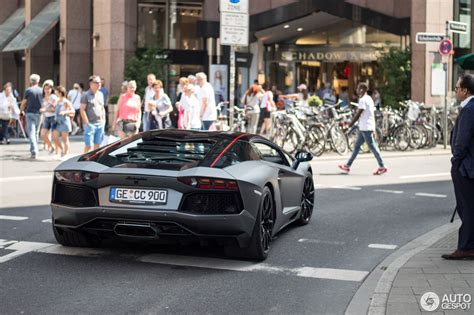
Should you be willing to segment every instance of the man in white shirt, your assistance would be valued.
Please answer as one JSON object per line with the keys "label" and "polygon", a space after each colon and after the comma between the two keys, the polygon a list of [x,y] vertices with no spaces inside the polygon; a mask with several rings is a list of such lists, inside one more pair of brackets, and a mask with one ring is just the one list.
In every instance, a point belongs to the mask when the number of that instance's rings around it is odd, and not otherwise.
{"label": "man in white shirt", "polygon": [[70,134],[75,135],[80,129],[81,124],[80,111],[80,107],[82,95],[82,91],[78,82],[73,84],[73,89],[71,89],[68,93],[67,98],[71,101],[76,112],[75,115],[74,119],[72,123],[73,127],[72,133]]}
{"label": "man in white shirt", "polygon": [[368,86],[364,83],[359,83],[357,91],[360,98],[359,100],[358,109],[349,126],[350,127],[357,122],[359,127],[358,136],[352,155],[347,164],[338,165],[343,172],[349,173],[351,166],[358,154],[362,145],[366,142],[372,152],[377,160],[379,167],[372,175],[381,175],[387,172],[387,168],[385,167],[378,148],[373,136],[376,127],[375,120],[375,113],[374,115],[375,107],[374,102],[371,97],[367,94]]}
{"label": "man in white shirt", "polygon": [[145,89],[145,94],[143,98],[143,131],[147,131],[149,130],[148,117],[150,113],[149,109],[147,105],[149,101],[153,100],[155,93],[153,88],[153,84],[156,80],[156,76],[152,73],[151,73],[147,75],[147,81],[148,85]]}
{"label": "man in white shirt", "polygon": [[209,130],[211,126],[217,119],[217,113],[214,90],[211,84],[207,81],[207,77],[205,73],[200,72],[196,74],[198,84],[200,88],[199,99],[201,110],[202,130]]}

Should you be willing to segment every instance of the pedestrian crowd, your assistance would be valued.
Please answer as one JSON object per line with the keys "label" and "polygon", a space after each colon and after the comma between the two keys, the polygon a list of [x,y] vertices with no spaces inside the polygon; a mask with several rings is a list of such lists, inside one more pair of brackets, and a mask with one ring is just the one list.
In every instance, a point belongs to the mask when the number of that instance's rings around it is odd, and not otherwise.
{"label": "pedestrian crowd", "polygon": [[[147,86],[143,95],[137,95],[137,83],[133,80],[123,82],[114,117],[108,121],[109,90],[105,86],[105,80],[97,75],[89,76],[89,88],[85,91],[83,83],[74,83],[72,89],[68,91],[62,86],[56,86],[53,81],[48,79],[41,83],[41,77],[35,73],[30,76],[30,85],[26,90],[19,107],[12,86],[9,82],[3,86],[3,90],[0,94],[0,123],[2,143],[9,144],[9,125],[18,121],[24,120],[26,127],[26,133],[29,137],[31,158],[36,159],[40,148],[39,141],[42,141],[44,150],[63,157],[69,153],[69,135],[83,134],[84,153],[97,149],[103,144],[107,124],[111,132],[122,138],[137,134],[141,130],[145,131],[177,127],[182,129],[197,130],[216,130],[217,111],[214,88],[207,80],[207,75],[202,72],[180,78],[174,105],[170,98],[164,91],[163,82],[151,73],[147,75]],[[178,119],[173,122],[171,118],[173,111]]]}

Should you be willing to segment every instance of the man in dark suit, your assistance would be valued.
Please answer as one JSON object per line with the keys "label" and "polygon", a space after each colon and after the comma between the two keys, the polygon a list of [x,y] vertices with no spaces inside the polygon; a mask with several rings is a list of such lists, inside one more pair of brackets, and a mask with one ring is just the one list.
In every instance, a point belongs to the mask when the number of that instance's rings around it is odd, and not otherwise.
{"label": "man in dark suit", "polygon": [[470,75],[464,75],[458,81],[455,89],[457,98],[461,101],[461,109],[455,124],[451,141],[452,155],[451,164],[452,162],[451,174],[454,186],[457,211],[462,222],[459,232],[458,247],[456,251],[450,254],[442,255],[443,259],[459,260],[466,259],[470,259],[474,260],[474,77]]}

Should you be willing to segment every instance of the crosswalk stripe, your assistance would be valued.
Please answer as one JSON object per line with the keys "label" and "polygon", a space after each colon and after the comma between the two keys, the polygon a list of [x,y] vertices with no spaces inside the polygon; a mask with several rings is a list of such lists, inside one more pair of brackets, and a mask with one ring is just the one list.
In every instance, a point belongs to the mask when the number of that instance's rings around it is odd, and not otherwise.
{"label": "crosswalk stripe", "polygon": [[440,198],[446,198],[447,196],[448,195],[439,194],[423,193],[417,193],[414,195],[419,196],[427,197]]}
{"label": "crosswalk stripe", "polygon": [[345,243],[346,242],[336,241],[323,240],[315,239],[308,239],[302,238],[298,240],[298,242],[303,243],[312,243],[319,244],[336,245],[344,245]]}
{"label": "crosswalk stripe", "polygon": [[52,223],[52,219],[46,219],[41,221],[44,223]]}
{"label": "crosswalk stripe", "polygon": [[29,217],[17,216],[1,215],[0,216],[0,220],[7,220],[18,221],[27,220],[28,218]]}
{"label": "crosswalk stripe", "polygon": [[448,176],[451,174],[449,173],[433,173],[431,174],[426,174],[410,175],[406,175],[398,177],[401,179],[405,179],[422,178],[437,177]]}
{"label": "crosswalk stripe", "polygon": [[380,189],[376,189],[375,192],[389,193],[396,194],[403,194],[404,192],[405,191],[395,190],[390,190]]}
{"label": "crosswalk stripe", "polygon": [[368,246],[369,248],[380,249],[388,249],[392,250],[397,248],[399,246],[395,245],[381,244],[369,244]]}
{"label": "crosswalk stripe", "polygon": [[330,186],[330,188],[335,189],[342,189],[358,191],[362,189],[361,187],[347,186],[341,186],[338,185],[334,186]]}
{"label": "crosswalk stripe", "polygon": [[[141,256],[128,256],[139,262],[178,266],[223,270],[243,272],[262,272],[307,278],[311,278],[357,282],[361,282],[370,272],[353,270],[311,267],[291,268],[279,266],[275,266],[265,263],[255,263],[247,261],[242,261],[226,259],[203,257],[172,255],[158,254],[152,254]],[[20,242],[13,241],[14,243],[7,247],[8,250],[14,250],[14,252],[8,254],[0,257],[0,263],[2,263],[31,252],[62,255],[88,257],[96,257],[109,254],[113,254],[115,252],[105,249],[66,247],[56,244],[20,241]],[[8,242],[5,240],[0,240],[0,244]]]}
{"label": "crosswalk stripe", "polygon": [[8,177],[0,178],[0,183],[5,182],[23,181],[28,180],[50,179],[54,178],[53,177],[52,173],[51,175],[46,175],[30,176],[26,176]]}

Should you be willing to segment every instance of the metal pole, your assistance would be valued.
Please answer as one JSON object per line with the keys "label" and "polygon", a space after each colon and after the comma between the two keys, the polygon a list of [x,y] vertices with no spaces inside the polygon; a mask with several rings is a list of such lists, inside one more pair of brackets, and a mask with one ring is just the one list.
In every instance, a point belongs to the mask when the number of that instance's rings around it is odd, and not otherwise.
{"label": "metal pole", "polygon": [[235,104],[235,73],[236,69],[235,50],[235,46],[231,45],[233,46],[230,46],[230,61],[229,80],[230,84],[229,91],[230,95],[229,96],[229,116],[230,114],[229,121],[230,127],[232,127],[234,122],[234,108],[233,108]]}
{"label": "metal pole", "polygon": [[[448,106],[447,107],[448,99],[448,94],[449,74],[449,56],[448,54],[448,58],[444,66],[445,70],[445,89],[444,110],[444,119],[443,134],[444,132],[443,141],[443,148],[445,149],[447,148],[448,138],[447,116]],[[450,22],[446,21],[446,38],[449,38],[449,23]]]}

